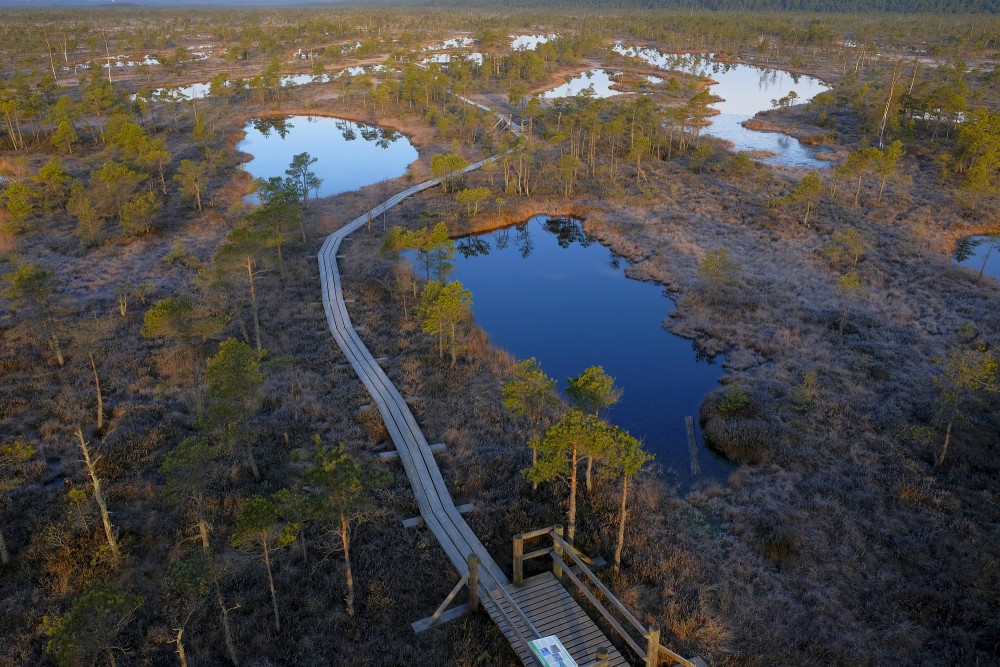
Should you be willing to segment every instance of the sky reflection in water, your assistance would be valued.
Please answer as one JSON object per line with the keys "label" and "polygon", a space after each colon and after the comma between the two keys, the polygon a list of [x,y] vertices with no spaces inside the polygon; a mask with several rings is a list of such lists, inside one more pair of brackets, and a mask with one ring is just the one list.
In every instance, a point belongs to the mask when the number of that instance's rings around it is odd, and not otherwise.
{"label": "sky reflection in water", "polygon": [[246,138],[238,144],[237,149],[254,156],[244,167],[253,177],[268,178],[274,176],[283,176],[293,156],[306,151],[319,160],[311,167],[323,182],[318,194],[322,197],[354,190],[384,180],[398,177],[406,173],[407,166],[419,156],[406,136],[393,130],[329,117],[292,116],[253,119],[246,124]]}
{"label": "sky reflection in water", "polygon": [[[668,333],[661,324],[674,306],[660,285],[628,279],[623,272],[629,263],[586,235],[576,220],[539,216],[520,226],[458,240],[459,251],[451,278],[460,280],[472,292],[474,316],[478,325],[488,332],[492,343],[513,353],[520,359],[536,356],[546,373],[558,380],[564,389],[566,378],[591,365],[602,365],[624,390],[623,398],[609,413],[610,420],[643,439],[670,480],[686,482],[691,477],[684,417],[691,414],[697,421],[702,398],[717,386],[724,369],[698,356],[689,340]],[[732,467],[701,445],[700,458],[704,477],[724,479]]]}

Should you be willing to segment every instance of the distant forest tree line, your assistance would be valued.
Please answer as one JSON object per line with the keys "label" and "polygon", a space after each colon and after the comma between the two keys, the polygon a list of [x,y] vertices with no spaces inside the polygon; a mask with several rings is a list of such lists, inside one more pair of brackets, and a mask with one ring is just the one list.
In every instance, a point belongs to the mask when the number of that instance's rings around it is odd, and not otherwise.
{"label": "distant forest tree line", "polygon": [[[534,0],[414,0],[406,5],[435,7],[446,6],[477,7],[552,8],[581,7],[604,9],[653,9],[676,10],[702,10],[726,12],[775,12],[868,13],[925,13],[948,14],[985,13],[995,14],[1000,10],[995,0],[545,0],[541,2]],[[392,4],[399,4],[398,0],[394,0]]]}

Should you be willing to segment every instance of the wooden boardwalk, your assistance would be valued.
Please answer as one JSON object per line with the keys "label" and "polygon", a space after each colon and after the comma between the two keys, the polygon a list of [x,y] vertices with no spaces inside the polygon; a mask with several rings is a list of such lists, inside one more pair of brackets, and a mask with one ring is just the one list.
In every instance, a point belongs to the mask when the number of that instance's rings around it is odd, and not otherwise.
{"label": "wooden boardwalk", "polygon": [[[412,487],[423,519],[440,543],[446,554],[461,575],[467,574],[467,558],[469,554],[477,555],[481,564],[480,581],[487,591],[507,584],[508,580],[459,513],[449,493],[426,440],[402,396],[389,379],[363,343],[352,325],[344,298],[336,256],[342,240],[373,218],[412,195],[439,184],[441,179],[432,179],[397,194],[329,236],[318,254],[323,294],[323,303],[329,326],[337,342],[379,409]],[[482,166],[484,161],[470,166],[469,170]]]}
{"label": "wooden boardwalk", "polygon": [[[441,179],[432,179],[398,193],[329,236],[318,254],[324,307],[331,332],[380,411],[412,488],[424,523],[433,534],[460,576],[468,576],[468,555],[476,554],[479,564],[479,599],[525,665],[537,665],[525,641],[553,634],[566,638],[565,646],[581,666],[592,662],[599,647],[609,647],[610,665],[619,666],[629,664],[560,583],[551,575],[531,579],[526,588],[514,587],[462,517],[451,497],[426,439],[404,399],[361,340],[351,322],[344,296],[336,255],[344,238],[408,197],[440,184]],[[477,169],[494,157],[469,166],[466,171]]]}

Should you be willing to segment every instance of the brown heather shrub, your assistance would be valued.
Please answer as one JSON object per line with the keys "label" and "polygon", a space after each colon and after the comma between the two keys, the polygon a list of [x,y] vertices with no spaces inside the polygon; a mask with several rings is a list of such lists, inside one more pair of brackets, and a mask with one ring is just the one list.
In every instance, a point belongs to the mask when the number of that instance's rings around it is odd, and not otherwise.
{"label": "brown heather shrub", "polygon": [[365,406],[357,412],[357,420],[371,437],[377,439],[382,439],[388,437],[388,432],[381,414],[374,404]]}
{"label": "brown heather shrub", "polygon": [[785,526],[766,524],[758,529],[759,533],[759,547],[762,554],[770,560],[778,564],[782,564],[798,550],[800,540],[795,533]]}

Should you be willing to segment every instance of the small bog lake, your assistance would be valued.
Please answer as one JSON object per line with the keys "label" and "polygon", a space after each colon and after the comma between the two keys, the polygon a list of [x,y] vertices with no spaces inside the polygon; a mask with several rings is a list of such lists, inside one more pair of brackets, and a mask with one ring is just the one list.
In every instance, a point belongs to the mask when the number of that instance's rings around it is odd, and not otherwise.
{"label": "small bog lake", "polygon": [[242,167],[256,178],[283,177],[294,155],[307,152],[318,160],[311,168],[322,181],[316,196],[324,197],[358,189],[385,180],[405,175],[408,165],[417,159],[418,153],[406,136],[394,130],[331,117],[297,116],[275,116],[249,120],[245,127],[246,137],[237,146],[238,150],[254,157]]}
{"label": "small bog lake", "polygon": [[953,256],[954,261],[960,265],[969,268],[977,273],[982,272],[982,276],[988,276],[1000,281],[1000,234],[968,237],[960,240]]}
{"label": "small bog lake", "polygon": [[617,83],[614,79],[615,74],[614,70],[598,69],[591,69],[583,72],[576,76],[569,79],[564,83],[539,95],[543,99],[556,99],[579,95],[588,89],[591,96],[598,98],[605,98],[621,94],[612,87]]}
{"label": "small bog lake", "polygon": [[624,56],[637,58],[663,70],[685,72],[716,81],[709,88],[710,92],[724,100],[710,106],[720,112],[709,119],[711,123],[705,131],[713,136],[731,142],[735,151],[765,152],[775,154],[760,160],[765,163],[783,166],[818,168],[826,168],[831,163],[817,158],[818,150],[800,143],[797,139],[781,133],[757,131],[743,127],[742,123],[761,111],[773,108],[772,100],[778,100],[794,92],[796,104],[807,102],[819,93],[828,90],[828,86],[817,78],[779,70],[716,61],[711,54],[668,54],[652,48],[630,47],[618,42],[613,50]]}
{"label": "small bog lake", "polygon": [[[547,374],[558,380],[563,391],[568,378],[593,365],[602,365],[624,391],[622,400],[607,413],[610,420],[645,441],[668,481],[686,484],[692,481],[684,416],[691,415],[697,423],[701,400],[717,386],[724,369],[697,354],[690,341],[667,332],[662,323],[674,306],[662,286],[630,279],[624,273],[629,264],[584,233],[580,221],[538,215],[523,225],[455,240],[459,250],[451,278],[459,280],[472,292],[474,320],[490,335],[491,343],[523,359],[535,356]],[[698,431],[702,478],[722,480],[732,471],[732,465],[705,448]]]}

